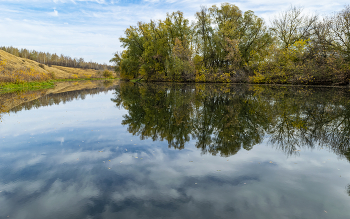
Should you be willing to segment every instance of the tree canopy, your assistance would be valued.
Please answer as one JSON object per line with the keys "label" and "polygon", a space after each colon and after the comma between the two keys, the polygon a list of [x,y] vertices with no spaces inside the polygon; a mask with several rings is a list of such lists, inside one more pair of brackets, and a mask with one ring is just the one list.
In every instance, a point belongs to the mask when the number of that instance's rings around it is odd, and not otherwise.
{"label": "tree canopy", "polygon": [[210,8],[202,7],[195,15],[195,19],[191,24],[181,11],[168,13],[164,20],[152,20],[148,23],[139,22],[136,26],[131,26],[125,30],[125,35],[120,40],[124,49],[121,53],[116,53],[112,60],[116,65],[116,70],[123,79],[144,79],[148,81],[185,81],[208,82],[242,82],[265,83],[328,84],[348,84],[350,77],[350,35],[349,31],[350,23],[350,6],[346,6],[342,11],[321,19],[318,15],[309,15],[304,13],[302,8],[292,7],[288,10],[281,13],[272,20],[271,27],[267,25],[263,19],[250,10],[244,12],[235,5],[224,3],[219,6],[214,5]]}

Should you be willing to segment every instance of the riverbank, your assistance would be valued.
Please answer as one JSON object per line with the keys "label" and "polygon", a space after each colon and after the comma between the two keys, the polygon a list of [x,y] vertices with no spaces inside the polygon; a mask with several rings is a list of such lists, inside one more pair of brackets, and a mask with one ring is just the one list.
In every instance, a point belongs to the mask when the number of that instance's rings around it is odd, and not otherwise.
{"label": "riverbank", "polygon": [[108,70],[101,70],[77,68],[42,64],[32,60],[15,56],[0,49],[0,93],[4,93],[20,91],[35,90],[53,88],[56,82],[69,81],[96,80],[111,80],[116,79],[112,72]]}
{"label": "riverbank", "polygon": [[79,79],[59,79],[46,81],[38,82],[33,82],[13,83],[4,83],[0,84],[0,94],[15,92],[20,91],[31,91],[47,89],[54,88],[57,82],[69,82],[90,81],[109,81],[118,80],[118,78],[83,78]]}

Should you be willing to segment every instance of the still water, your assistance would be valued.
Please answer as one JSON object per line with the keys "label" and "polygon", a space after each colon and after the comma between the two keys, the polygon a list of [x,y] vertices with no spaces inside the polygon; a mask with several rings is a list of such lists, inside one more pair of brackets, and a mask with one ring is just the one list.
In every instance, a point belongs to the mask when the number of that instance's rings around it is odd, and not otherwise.
{"label": "still water", "polygon": [[9,104],[23,98],[6,113],[1,113],[0,134],[0,218],[37,219],[58,218],[241,218],[248,219],[319,218],[350,219],[350,92],[348,88],[322,88],[282,86],[217,85],[191,84],[139,84],[121,82],[116,85],[71,91],[44,93],[2,94],[2,102]]}

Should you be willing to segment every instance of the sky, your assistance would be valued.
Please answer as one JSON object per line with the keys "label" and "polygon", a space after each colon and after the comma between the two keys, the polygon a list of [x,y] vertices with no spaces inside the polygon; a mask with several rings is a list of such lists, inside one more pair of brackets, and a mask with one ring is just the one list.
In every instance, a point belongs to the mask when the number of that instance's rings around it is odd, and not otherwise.
{"label": "sky", "polygon": [[237,1],[195,0],[190,1],[186,0],[177,1],[173,0],[135,0],[129,1],[119,0],[34,0],[30,1],[20,0],[0,0],[0,46],[12,46],[20,48],[67,55],[73,58],[82,58],[86,61],[92,61],[100,63],[108,63],[115,52],[123,50],[118,38],[124,35],[124,30],[130,26],[136,25],[138,21],[146,22],[165,18],[167,12],[182,11],[188,20],[193,21],[195,12],[200,10],[200,6],[210,6],[228,2],[236,5],[243,11],[252,10],[259,16],[264,18],[267,23],[280,12],[288,9],[291,5],[303,7],[305,12],[316,13],[320,15],[326,15],[342,10],[349,0],[303,0],[281,0],[277,1],[271,0],[261,1],[257,0]]}

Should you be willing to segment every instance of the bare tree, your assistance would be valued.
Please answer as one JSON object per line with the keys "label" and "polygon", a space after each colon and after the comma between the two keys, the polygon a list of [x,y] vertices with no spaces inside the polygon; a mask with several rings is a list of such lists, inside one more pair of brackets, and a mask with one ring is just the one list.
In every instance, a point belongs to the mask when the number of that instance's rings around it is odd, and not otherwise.
{"label": "bare tree", "polygon": [[321,20],[316,22],[315,22],[313,30],[313,35],[311,39],[312,43],[312,44],[309,51],[311,56],[313,57],[317,55],[324,57],[324,58],[331,54],[334,54],[334,36],[332,33],[332,19],[328,17],[326,17]]}
{"label": "bare tree", "polygon": [[305,15],[301,12],[303,12],[303,8],[299,7],[292,7],[288,10],[283,12],[274,18],[272,22],[273,27],[271,28],[277,38],[281,43],[284,48],[287,48],[294,43],[299,40],[306,40],[310,38],[313,33],[314,25],[318,19],[318,15]]}
{"label": "bare tree", "polygon": [[350,60],[350,5],[348,5],[340,12],[334,15],[333,19],[331,20],[333,21],[331,26],[333,34],[334,34],[336,47],[337,51],[339,51],[341,55],[343,55],[346,59]]}

